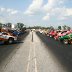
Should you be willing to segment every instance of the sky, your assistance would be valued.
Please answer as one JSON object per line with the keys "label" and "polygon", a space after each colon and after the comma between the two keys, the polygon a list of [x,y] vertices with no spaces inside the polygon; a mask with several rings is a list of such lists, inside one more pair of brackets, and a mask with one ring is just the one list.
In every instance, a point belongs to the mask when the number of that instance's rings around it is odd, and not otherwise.
{"label": "sky", "polygon": [[60,25],[62,26],[64,25],[71,26],[72,28],[72,0],[0,0],[0,22],[5,23],[11,22],[11,23],[15,24],[19,22],[23,23],[27,26],[37,26],[35,25],[41,26],[45,26],[47,27],[52,26],[56,27]]}

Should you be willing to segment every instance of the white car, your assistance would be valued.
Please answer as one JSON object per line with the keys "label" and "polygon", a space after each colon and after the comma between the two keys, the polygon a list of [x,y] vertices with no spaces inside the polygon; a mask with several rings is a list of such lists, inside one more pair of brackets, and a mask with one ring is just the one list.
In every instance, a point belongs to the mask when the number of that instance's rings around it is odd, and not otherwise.
{"label": "white car", "polygon": [[9,33],[5,32],[1,32],[0,35],[0,41],[5,43],[9,43],[10,44],[17,40],[17,37],[12,35]]}

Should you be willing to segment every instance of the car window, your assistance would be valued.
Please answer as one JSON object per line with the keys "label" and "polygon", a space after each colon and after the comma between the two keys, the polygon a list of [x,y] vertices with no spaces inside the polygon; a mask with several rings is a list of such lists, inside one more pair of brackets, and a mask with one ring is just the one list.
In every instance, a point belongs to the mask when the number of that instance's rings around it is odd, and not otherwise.
{"label": "car window", "polygon": [[1,36],[3,34],[1,33],[0,33]]}
{"label": "car window", "polygon": [[6,33],[1,33],[4,35],[9,35]]}

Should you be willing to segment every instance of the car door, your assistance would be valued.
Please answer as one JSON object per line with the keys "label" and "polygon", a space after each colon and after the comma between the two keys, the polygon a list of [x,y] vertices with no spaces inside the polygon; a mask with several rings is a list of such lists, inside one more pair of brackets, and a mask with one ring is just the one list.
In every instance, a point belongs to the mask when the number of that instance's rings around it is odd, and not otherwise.
{"label": "car door", "polygon": [[7,34],[8,33],[2,33],[0,37],[1,40],[6,40]]}
{"label": "car door", "polygon": [[8,33],[7,35],[7,33],[3,33],[3,36],[2,36],[6,41],[7,38]]}
{"label": "car door", "polygon": [[2,40],[2,33],[0,33],[0,40]]}
{"label": "car door", "polygon": [[72,39],[72,34],[70,34],[70,39]]}

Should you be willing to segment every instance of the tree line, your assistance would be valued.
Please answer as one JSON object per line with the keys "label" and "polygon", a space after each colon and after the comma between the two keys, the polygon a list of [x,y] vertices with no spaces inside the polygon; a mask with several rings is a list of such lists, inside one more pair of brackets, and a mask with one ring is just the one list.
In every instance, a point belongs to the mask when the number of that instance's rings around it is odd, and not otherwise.
{"label": "tree line", "polygon": [[[34,26],[32,27],[28,27],[28,29],[55,29],[53,26],[47,27],[38,26]],[[63,26],[58,26],[56,29],[60,30],[64,29],[62,30],[70,30],[72,28],[66,25]]]}
{"label": "tree line", "polygon": [[[11,29],[12,27],[12,23],[5,23],[7,24],[0,23],[0,28],[7,27]],[[15,24],[15,26],[16,29],[21,29],[25,27],[26,26],[22,23],[19,23]]]}
{"label": "tree line", "polygon": [[[54,27],[52,26],[48,27],[38,26],[34,26],[32,27],[28,27],[28,29],[54,29]],[[15,24],[15,28],[18,29],[22,30],[20,29],[25,28],[25,24],[18,22],[20,23]],[[12,23],[5,23],[7,24],[0,23],[0,28],[5,27],[7,27],[11,29],[12,27]],[[72,28],[66,25],[63,26],[57,26],[59,27],[56,29],[61,30],[63,29],[64,30],[70,30]]]}

